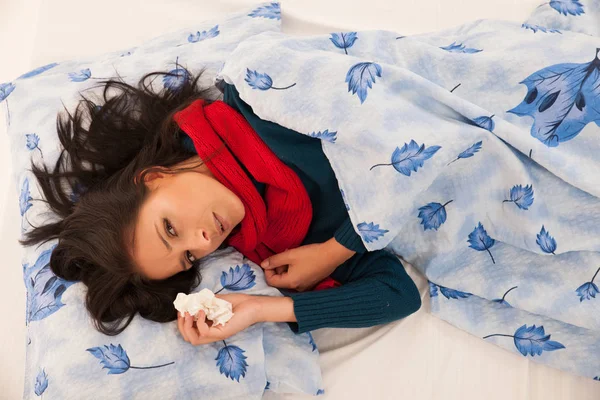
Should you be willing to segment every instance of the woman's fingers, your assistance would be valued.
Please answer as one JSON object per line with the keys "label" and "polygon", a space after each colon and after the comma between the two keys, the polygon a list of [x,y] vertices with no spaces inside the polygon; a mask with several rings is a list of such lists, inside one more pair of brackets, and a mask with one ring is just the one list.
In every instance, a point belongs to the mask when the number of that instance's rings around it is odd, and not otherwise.
{"label": "woman's fingers", "polygon": [[275,270],[276,274],[278,274],[280,275],[288,271],[288,266],[286,265],[284,266],[276,267]]}
{"label": "woman's fingers", "polygon": [[208,335],[209,331],[209,327],[207,323],[206,322],[206,315],[203,310],[198,313],[198,318],[196,322],[196,324],[200,337],[204,337]]}
{"label": "woman's fingers", "polygon": [[[241,329],[236,329],[232,325],[233,320],[229,322],[227,327],[221,326],[212,326],[206,320],[206,314],[201,310],[197,315],[197,319],[194,326],[194,317],[186,312],[183,318],[178,312],[178,328],[185,341],[190,343],[195,346],[208,344],[225,339]],[[244,301],[242,300],[247,296],[234,294],[217,296],[229,301],[233,304]]]}
{"label": "woman's fingers", "polygon": [[178,312],[177,315],[178,319],[177,321],[178,325],[178,329],[183,338],[186,342],[190,342],[189,341],[185,332],[184,325],[184,317],[182,317],[180,312]]}
{"label": "woman's fingers", "polygon": [[292,281],[290,273],[288,272],[282,273],[284,274],[268,273],[265,269],[265,278],[268,285],[276,288],[285,289],[296,289],[296,287]]}
{"label": "woman's fingers", "polygon": [[198,344],[198,340],[200,337],[198,330],[198,329],[193,326],[194,320],[194,319],[190,314],[186,312],[185,314],[184,329],[185,334],[187,337],[189,342],[194,345]]}

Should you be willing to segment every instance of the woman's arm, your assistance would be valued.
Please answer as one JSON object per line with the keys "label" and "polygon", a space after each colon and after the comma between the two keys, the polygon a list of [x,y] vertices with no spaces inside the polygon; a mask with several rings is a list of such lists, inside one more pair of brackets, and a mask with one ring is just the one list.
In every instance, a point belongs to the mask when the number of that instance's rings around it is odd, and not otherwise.
{"label": "woman's arm", "polygon": [[323,243],[324,250],[328,256],[335,260],[336,263],[338,263],[338,266],[345,262],[349,259],[356,254],[356,251],[350,249],[339,243],[335,237]]}
{"label": "woman's arm", "polygon": [[225,339],[258,322],[288,322],[294,332],[301,333],[325,327],[367,327],[390,322],[403,318],[415,312],[420,308],[421,300],[418,290],[398,259],[386,251],[380,250],[357,258],[337,269],[331,277],[345,284],[340,287],[320,291],[288,294],[289,297],[275,297],[238,294],[229,294],[217,296],[232,303],[234,315],[232,319],[223,326],[209,326],[202,311],[198,316],[198,321],[188,314],[184,317],[178,316],[178,326],[184,340],[196,345],[205,344]]}
{"label": "woman's arm", "polygon": [[257,318],[259,322],[296,322],[296,318],[294,312],[294,305],[293,300],[289,297],[256,296]]}
{"label": "woman's arm", "polygon": [[383,250],[362,254],[351,260],[333,273],[332,278],[344,284],[340,287],[313,292],[293,293],[286,294],[293,298],[296,323],[289,323],[293,331],[300,333],[326,327],[367,327],[386,323],[403,318],[417,311],[421,305],[420,293],[400,262],[395,256]]}
{"label": "woman's arm", "polygon": [[331,277],[344,284],[340,287],[315,292],[287,293],[288,298],[256,296],[257,306],[257,317],[260,322],[289,322],[295,332],[300,333],[326,327],[366,327],[386,323],[403,318],[417,311],[421,305],[421,299],[419,291],[399,260],[393,255],[383,250],[364,254],[335,270]]}

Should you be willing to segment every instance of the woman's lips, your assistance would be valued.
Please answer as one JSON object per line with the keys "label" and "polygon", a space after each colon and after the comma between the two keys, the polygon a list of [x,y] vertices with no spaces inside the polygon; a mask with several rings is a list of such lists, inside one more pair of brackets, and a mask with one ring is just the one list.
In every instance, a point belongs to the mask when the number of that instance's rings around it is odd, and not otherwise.
{"label": "woman's lips", "polygon": [[[223,227],[223,233],[227,232],[229,230],[230,226],[227,220],[226,220],[218,214],[214,213],[216,219],[220,222]],[[219,233],[221,233],[219,225],[217,223],[217,228],[219,229]]]}

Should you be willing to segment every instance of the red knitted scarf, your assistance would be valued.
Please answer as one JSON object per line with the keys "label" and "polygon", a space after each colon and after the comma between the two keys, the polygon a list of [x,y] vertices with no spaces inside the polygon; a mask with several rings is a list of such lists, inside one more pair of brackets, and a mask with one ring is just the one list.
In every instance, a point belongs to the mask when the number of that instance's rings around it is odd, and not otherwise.
{"label": "red knitted scarf", "polygon": [[[280,160],[256,133],[245,119],[233,109],[221,101],[216,101],[207,106],[203,100],[196,100],[191,105],[175,114],[174,119],[178,125],[192,140],[198,155],[214,175],[216,179],[239,197],[244,204],[245,214],[240,226],[231,233],[227,243],[239,251],[250,260],[258,264],[270,256],[299,246],[305,237],[312,219],[312,206],[307,192],[297,174]],[[264,183],[266,187],[264,201],[237,159],[257,181]]]}

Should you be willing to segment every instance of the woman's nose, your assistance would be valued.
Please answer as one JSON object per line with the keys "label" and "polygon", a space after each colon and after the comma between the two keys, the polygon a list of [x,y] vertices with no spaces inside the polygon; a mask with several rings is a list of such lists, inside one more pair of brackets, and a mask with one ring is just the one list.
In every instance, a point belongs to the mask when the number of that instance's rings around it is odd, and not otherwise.
{"label": "woman's nose", "polygon": [[213,240],[210,236],[210,231],[207,230],[202,228],[195,229],[195,233],[194,237],[196,244],[208,244]]}

